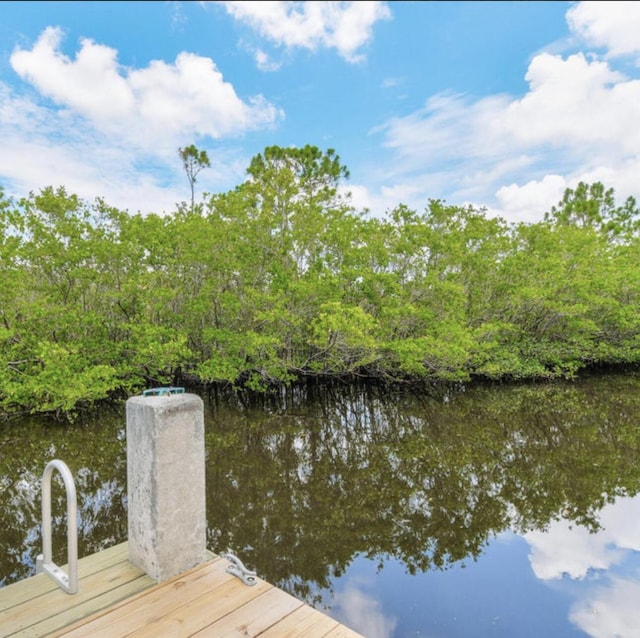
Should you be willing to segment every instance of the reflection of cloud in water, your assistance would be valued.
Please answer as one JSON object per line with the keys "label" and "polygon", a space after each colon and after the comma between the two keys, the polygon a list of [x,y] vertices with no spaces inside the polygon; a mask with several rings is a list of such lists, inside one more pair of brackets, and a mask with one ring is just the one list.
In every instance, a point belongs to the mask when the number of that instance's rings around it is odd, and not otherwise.
{"label": "reflection of cloud in water", "polygon": [[570,620],[593,638],[637,638],[640,634],[640,583],[619,579],[612,579],[607,587],[598,586],[584,600],[574,605],[569,615]]}
{"label": "reflection of cloud in water", "polygon": [[591,534],[584,528],[571,528],[564,520],[550,525],[547,532],[532,532],[524,535],[532,549],[529,559],[534,572],[537,577],[544,580],[559,578],[566,574],[573,578],[585,578],[589,569],[605,569],[622,559],[623,553],[615,548],[606,545],[599,533]]}
{"label": "reflection of cloud in water", "polygon": [[524,535],[531,547],[530,562],[537,577],[545,580],[560,578],[564,573],[574,578],[584,578],[590,569],[605,569],[621,561],[625,555],[624,550],[640,550],[640,497],[619,499],[602,509],[599,517],[602,527],[600,531],[592,534],[587,529],[565,521],[558,521],[551,524],[546,532],[531,532]]}
{"label": "reflection of cloud in water", "polygon": [[[553,522],[547,532],[532,532],[524,535],[531,547],[529,559],[534,572],[538,578],[545,580],[559,579],[565,574],[581,582],[579,600],[573,604],[569,613],[569,620],[592,638],[637,638],[640,634],[640,582],[613,574],[614,569],[619,570],[632,551],[640,551],[640,496],[630,498],[621,498],[601,510],[599,517],[602,529],[592,535],[586,528],[564,521]],[[590,571],[601,570],[590,578]]]}
{"label": "reflection of cloud in water", "polygon": [[379,602],[352,586],[348,586],[340,595],[339,600],[334,609],[336,618],[349,627],[369,638],[390,638],[393,634],[397,623],[396,619],[385,617],[381,609]]}

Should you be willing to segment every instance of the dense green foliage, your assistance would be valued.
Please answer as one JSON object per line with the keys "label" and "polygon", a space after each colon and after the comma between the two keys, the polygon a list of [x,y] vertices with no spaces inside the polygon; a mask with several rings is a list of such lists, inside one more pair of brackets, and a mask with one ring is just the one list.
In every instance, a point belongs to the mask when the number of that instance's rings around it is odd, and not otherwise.
{"label": "dense green foliage", "polygon": [[475,377],[518,379],[568,377],[585,367],[604,364],[637,364],[640,360],[640,216],[633,197],[616,206],[614,193],[598,183],[573,189],[537,224],[509,224],[472,207],[451,206],[432,199],[421,213],[400,205],[382,219],[354,210],[339,188],[349,174],[335,153],[308,146],[301,149],[269,147],[250,162],[247,180],[231,192],[205,196],[200,204],[179,206],[173,215],[141,215],[115,210],[100,199],[91,204],[51,186],[16,202],[0,194],[0,408],[5,414],[44,411],[68,413],[106,398],[125,397],[149,385],[172,383],[220,383],[260,390],[310,375],[329,377],[355,375],[389,379],[469,380]]}

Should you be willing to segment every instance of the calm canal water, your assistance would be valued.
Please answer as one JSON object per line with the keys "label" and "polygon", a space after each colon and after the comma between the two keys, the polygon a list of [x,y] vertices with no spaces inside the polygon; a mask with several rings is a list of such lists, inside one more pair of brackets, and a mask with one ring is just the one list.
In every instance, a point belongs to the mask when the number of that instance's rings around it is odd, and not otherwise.
{"label": "calm canal water", "polygon": [[[259,575],[371,638],[535,637],[640,636],[640,374],[608,375],[568,383],[390,391],[372,386],[314,387],[263,400],[204,396],[206,414],[208,547],[215,552],[231,550]],[[126,540],[126,447],[124,405],[94,420],[66,425],[34,419],[0,424],[0,586],[33,574],[36,554],[40,553],[40,480],[46,463],[56,457],[66,462],[76,479],[79,513],[79,553],[81,557]],[[59,481],[53,480],[54,561],[66,563],[65,496]]]}

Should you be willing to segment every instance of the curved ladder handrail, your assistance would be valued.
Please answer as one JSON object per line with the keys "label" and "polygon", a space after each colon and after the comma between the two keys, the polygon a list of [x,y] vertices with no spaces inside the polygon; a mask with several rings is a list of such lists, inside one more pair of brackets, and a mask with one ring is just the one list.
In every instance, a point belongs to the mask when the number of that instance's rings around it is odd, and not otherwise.
{"label": "curved ladder handrail", "polygon": [[[70,594],[76,594],[78,589],[77,542],[77,508],[75,484],[71,473],[68,467],[63,461],[53,460],[47,464],[42,477],[42,531],[43,553],[36,558],[36,573],[45,572],[65,591]],[[52,474],[55,469],[59,471],[63,479],[65,487],[67,500],[67,549],[69,574],[66,573],[52,561],[51,501],[51,480]]]}

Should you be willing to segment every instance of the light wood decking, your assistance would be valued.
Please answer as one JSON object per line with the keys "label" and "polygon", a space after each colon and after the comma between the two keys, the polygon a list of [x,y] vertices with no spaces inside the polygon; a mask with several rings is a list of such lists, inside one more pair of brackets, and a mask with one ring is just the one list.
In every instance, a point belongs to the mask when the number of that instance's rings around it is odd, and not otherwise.
{"label": "light wood decking", "polygon": [[359,634],[259,578],[255,586],[248,587],[238,578],[226,573],[229,562],[211,554],[209,561],[180,575],[158,584],[128,561],[127,542],[79,560],[79,592],[74,595],[65,594],[46,574],[40,574],[0,589],[0,638],[79,637],[103,638],[146,637],[161,638],[216,637],[241,637],[283,638],[292,637],[362,638]]}

